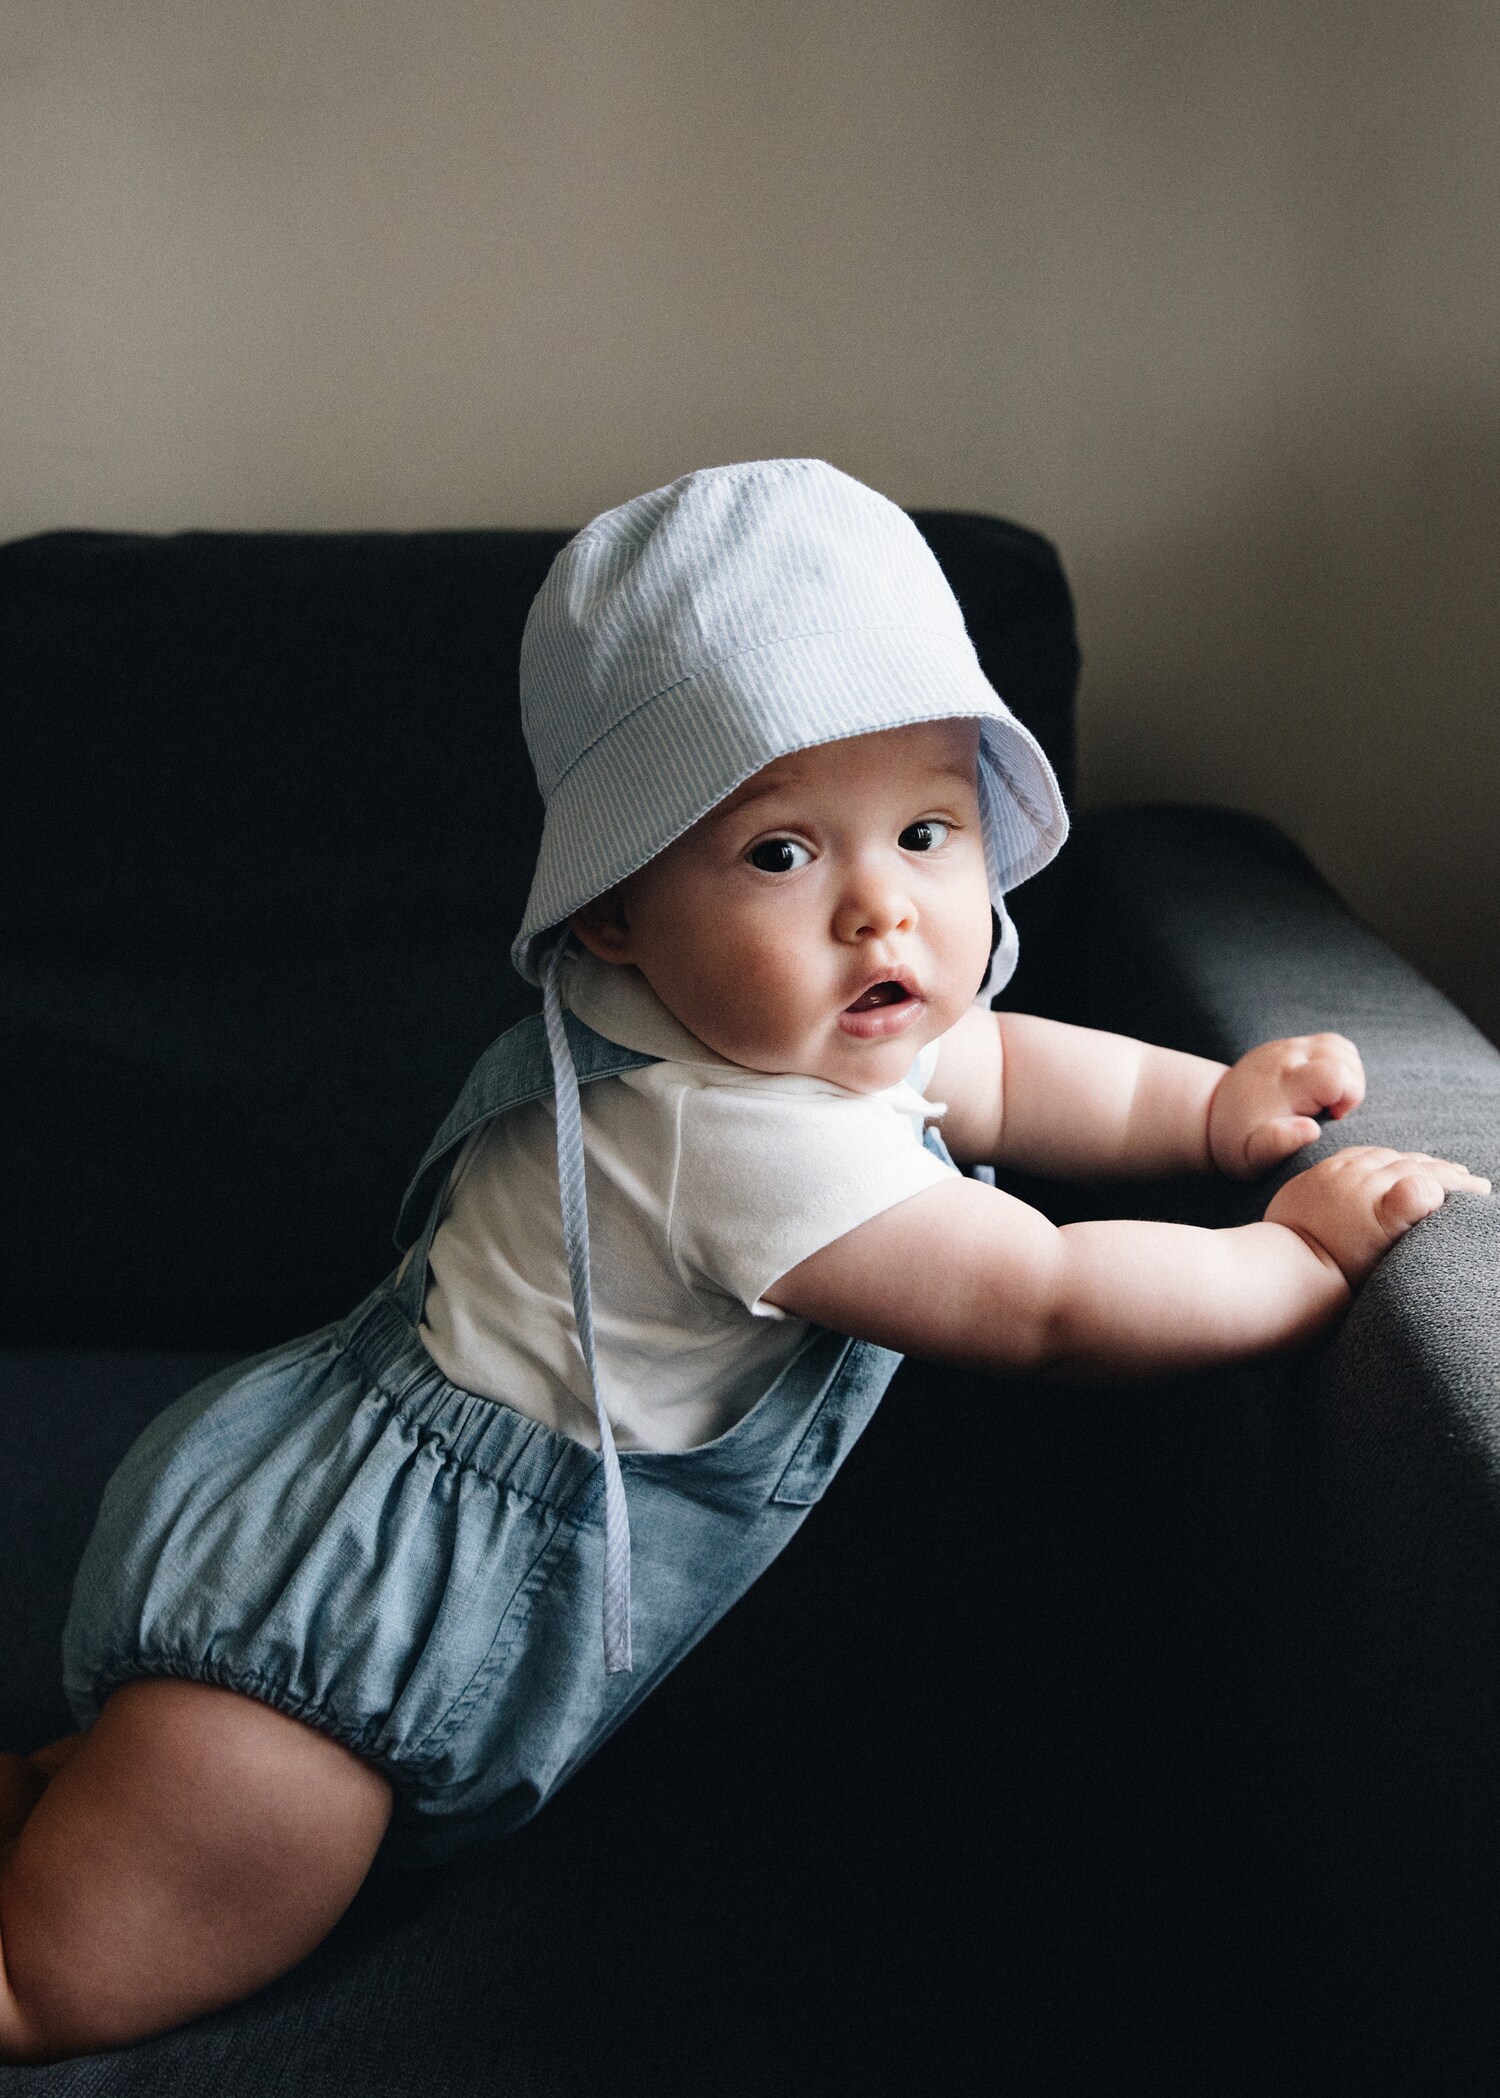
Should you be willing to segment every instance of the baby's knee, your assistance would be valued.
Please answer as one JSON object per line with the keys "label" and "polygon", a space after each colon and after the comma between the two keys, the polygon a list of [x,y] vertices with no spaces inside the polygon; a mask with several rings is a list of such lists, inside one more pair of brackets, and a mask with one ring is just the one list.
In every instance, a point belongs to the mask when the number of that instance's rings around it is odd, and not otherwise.
{"label": "baby's knee", "polygon": [[0,2060],[45,2061],[127,2043],[247,1995],[299,1962],[333,1926],[365,1876],[390,1816],[390,1788],[382,1776],[331,1739],[237,1693],[162,1679],[127,1684],[111,1697],[86,1740],[53,1774],[0,1871]]}

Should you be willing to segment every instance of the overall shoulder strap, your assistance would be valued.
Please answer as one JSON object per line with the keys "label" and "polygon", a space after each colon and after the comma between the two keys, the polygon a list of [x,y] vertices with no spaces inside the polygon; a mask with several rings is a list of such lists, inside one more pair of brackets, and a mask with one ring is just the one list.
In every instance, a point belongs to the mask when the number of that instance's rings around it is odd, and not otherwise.
{"label": "overall shoulder strap", "polygon": [[[430,1143],[404,1195],[393,1237],[402,1252],[421,1235],[439,1193],[446,1159],[472,1131],[491,1116],[553,1093],[554,1079],[543,1017],[538,1014],[528,1017],[488,1046],[471,1069],[454,1105]],[[563,1021],[579,1084],[650,1065],[658,1059],[607,1040],[570,1013]]]}
{"label": "overall shoulder strap", "polygon": [[655,1063],[661,1059],[613,1043],[561,1009],[560,980],[567,938],[552,946],[543,979],[544,1012],[499,1037],[481,1056],[428,1149],[403,1200],[395,1234],[397,1246],[413,1248],[396,1299],[415,1327],[421,1322],[430,1250],[438,1220],[449,1153],[490,1117],[553,1093],[557,1104],[556,1140],[561,1216],[575,1322],[598,1421],[604,1481],[603,1647],[606,1673],[628,1672],[631,1668],[630,1533],[623,1479],[600,1381],[593,1329],[580,1085]]}

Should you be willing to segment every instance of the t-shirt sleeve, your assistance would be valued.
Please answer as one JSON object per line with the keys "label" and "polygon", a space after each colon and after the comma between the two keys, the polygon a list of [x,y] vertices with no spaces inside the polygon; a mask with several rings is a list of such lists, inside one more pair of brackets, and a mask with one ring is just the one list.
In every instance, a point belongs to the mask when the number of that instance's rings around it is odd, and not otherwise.
{"label": "t-shirt sleeve", "polygon": [[953,1170],[921,1143],[912,1117],[871,1095],[798,1094],[718,1086],[691,1091],[682,1101],[678,1165],[669,1229],[676,1261],[690,1285],[723,1291],[762,1317],[784,1317],[779,1308],[762,1302],[764,1291],[802,1260],[888,1208],[955,1177]]}

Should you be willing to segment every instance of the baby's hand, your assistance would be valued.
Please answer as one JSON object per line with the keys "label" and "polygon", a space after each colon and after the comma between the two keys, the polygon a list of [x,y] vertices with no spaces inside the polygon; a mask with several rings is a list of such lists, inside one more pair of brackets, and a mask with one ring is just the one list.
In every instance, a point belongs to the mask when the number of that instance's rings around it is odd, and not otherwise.
{"label": "baby's hand", "polygon": [[1336,1262],[1352,1289],[1360,1286],[1389,1247],[1418,1221],[1439,1209],[1451,1190],[1489,1194],[1490,1182],[1455,1164],[1429,1156],[1367,1146],[1344,1149],[1286,1182],[1269,1203],[1264,1219],[1293,1229]]}
{"label": "baby's hand", "polygon": [[1325,1033],[1264,1043],[1241,1058],[1220,1079],[1209,1106],[1208,1129],[1210,1153],[1220,1172],[1247,1180],[1272,1167],[1318,1138],[1321,1126],[1312,1118],[1321,1111],[1338,1120],[1360,1104],[1365,1094],[1364,1070],[1355,1045],[1337,1033]]}

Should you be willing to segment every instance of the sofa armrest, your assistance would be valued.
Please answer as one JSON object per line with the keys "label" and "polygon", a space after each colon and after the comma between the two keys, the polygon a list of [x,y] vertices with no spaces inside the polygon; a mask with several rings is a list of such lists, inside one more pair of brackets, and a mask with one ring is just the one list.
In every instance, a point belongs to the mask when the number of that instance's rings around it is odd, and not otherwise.
{"label": "sofa armrest", "polygon": [[[1500,1848],[1500,1198],[1456,1197],[1383,1260],[1333,1339],[1301,1364],[1162,1389],[1146,1414],[1148,1520],[1159,1524],[1166,1593],[1204,1701],[1206,1731],[1268,1857],[1279,1915],[1327,2023],[1366,2033],[1370,2048],[1464,2076],[1492,2047]],[[1500,1054],[1456,1008],[1348,911],[1301,853],[1266,822],[1222,810],[1153,806],[1086,817],[1073,837],[1058,956],[1029,989],[1055,1016],[1230,1060],[1264,1038],[1331,1028],[1353,1037],[1367,1063],[1367,1101],[1293,1164],[1249,1187],[1217,1180],[1089,1191],[1090,1213],[1159,1214],[1224,1225],[1259,1216],[1277,1181],[1341,1144],[1377,1143],[1453,1157],[1500,1184]]]}
{"label": "sofa armrest", "polygon": [[1357,1116],[1360,1142],[1480,1145],[1500,1163],[1500,1053],[1451,1003],[1350,912],[1297,847],[1267,821],[1229,810],[1171,806],[1115,809],[1081,818],[1065,851],[1069,866],[1066,1017],[1142,1035],[1229,1060],[1269,1035],[1338,1029],[1358,1041],[1370,1074],[1369,1097]]}

